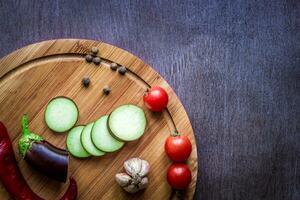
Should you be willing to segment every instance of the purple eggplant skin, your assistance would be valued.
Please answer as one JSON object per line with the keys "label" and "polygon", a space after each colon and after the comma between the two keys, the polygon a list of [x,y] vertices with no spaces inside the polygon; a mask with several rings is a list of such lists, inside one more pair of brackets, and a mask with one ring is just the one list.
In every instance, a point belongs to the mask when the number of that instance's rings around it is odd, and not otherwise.
{"label": "purple eggplant skin", "polygon": [[54,179],[61,182],[66,182],[67,177],[69,157],[69,153],[67,151],[58,148],[48,142],[44,140],[43,141],[35,142],[32,143],[31,148],[28,149],[24,158],[26,161],[28,163],[34,168],[38,171],[44,174],[50,178]]}

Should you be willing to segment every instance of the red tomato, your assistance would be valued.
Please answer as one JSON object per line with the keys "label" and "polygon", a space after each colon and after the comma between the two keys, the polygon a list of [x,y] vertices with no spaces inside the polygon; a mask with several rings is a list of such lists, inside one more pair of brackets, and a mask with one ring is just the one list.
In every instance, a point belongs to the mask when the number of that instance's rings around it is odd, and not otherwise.
{"label": "red tomato", "polygon": [[174,163],[168,168],[167,175],[167,180],[170,186],[173,188],[181,190],[187,188],[191,181],[191,172],[187,165],[182,163]]}
{"label": "red tomato", "polygon": [[168,137],[165,143],[165,151],[169,158],[173,161],[183,161],[187,160],[190,155],[192,150],[192,146],[190,141],[188,137],[187,136],[177,135],[172,136],[174,135]]}
{"label": "red tomato", "polygon": [[156,112],[160,112],[161,111],[167,106],[168,102],[168,95],[166,91],[162,88],[158,86],[152,86],[149,91],[144,95],[143,99],[146,106],[146,107],[152,111]]}

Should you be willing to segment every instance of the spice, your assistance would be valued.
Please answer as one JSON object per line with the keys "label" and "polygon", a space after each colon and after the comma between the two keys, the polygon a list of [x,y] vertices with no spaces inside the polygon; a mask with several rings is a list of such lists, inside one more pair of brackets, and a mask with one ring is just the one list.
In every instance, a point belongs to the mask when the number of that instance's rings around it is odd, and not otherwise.
{"label": "spice", "polygon": [[92,56],[88,54],[88,55],[85,56],[85,60],[89,63],[92,62],[93,58]]}
{"label": "spice", "polygon": [[122,66],[118,69],[118,71],[121,75],[125,75],[125,74],[127,71],[126,67]]}
{"label": "spice", "polygon": [[98,57],[94,57],[92,60],[94,64],[99,65],[101,63],[101,59]]}
{"label": "spice", "polygon": [[91,51],[93,55],[97,55],[99,51],[97,47],[92,47]]}
{"label": "spice", "polygon": [[83,76],[82,83],[84,87],[89,87],[90,82],[90,78],[86,76],[84,78]]}
{"label": "spice", "polygon": [[118,67],[119,66],[115,63],[111,63],[110,68],[111,70],[116,71]]}
{"label": "spice", "polygon": [[103,89],[103,93],[106,95],[108,95],[110,93],[111,89],[110,90],[109,86],[105,86]]}

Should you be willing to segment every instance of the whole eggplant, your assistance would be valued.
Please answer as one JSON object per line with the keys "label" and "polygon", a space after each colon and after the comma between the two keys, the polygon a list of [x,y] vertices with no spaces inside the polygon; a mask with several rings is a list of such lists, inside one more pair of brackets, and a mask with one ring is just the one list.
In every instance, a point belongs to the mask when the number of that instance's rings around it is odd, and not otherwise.
{"label": "whole eggplant", "polygon": [[41,136],[34,133],[31,133],[28,126],[28,122],[27,115],[23,115],[21,123],[22,123],[22,135],[19,141],[19,149],[20,153],[25,160],[34,168],[43,174],[44,174],[50,178],[54,179],[61,182],[66,182],[67,176],[69,155],[67,151],[56,147],[43,139]]}

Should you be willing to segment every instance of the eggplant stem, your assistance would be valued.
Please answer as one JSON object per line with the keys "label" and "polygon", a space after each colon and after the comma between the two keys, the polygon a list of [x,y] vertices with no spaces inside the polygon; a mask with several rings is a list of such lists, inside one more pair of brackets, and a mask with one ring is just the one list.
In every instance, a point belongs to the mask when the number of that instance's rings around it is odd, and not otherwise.
{"label": "eggplant stem", "polygon": [[19,140],[19,145],[18,145],[20,153],[22,156],[24,158],[28,149],[30,148],[33,142],[38,142],[43,140],[44,139],[40,136],[36,134],[30,132],[28,124],[28,119],[26,114],[25,113],[22,117],[21,121],[22,131],[22,135],[20,139]]}
{"label": "eggplant stem", "polygon": [[21,121],[22,127],[22,135],[25,136],[29,135],[30,133],[29,127],[28,124],[28,119],[26,114],[23,114],[22,119],[22,123]]}

